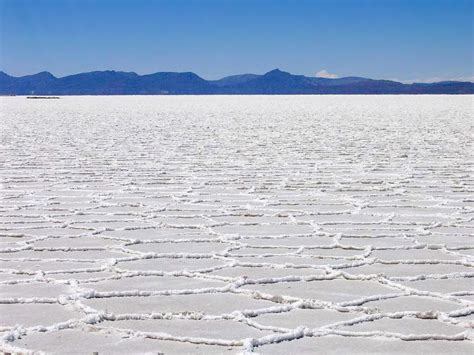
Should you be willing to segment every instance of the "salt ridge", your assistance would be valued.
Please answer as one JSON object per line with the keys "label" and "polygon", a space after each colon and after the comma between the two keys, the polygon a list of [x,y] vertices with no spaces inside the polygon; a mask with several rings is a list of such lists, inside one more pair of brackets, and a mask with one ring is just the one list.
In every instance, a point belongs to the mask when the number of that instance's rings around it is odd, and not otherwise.
{"label": "salt ridge", "polygon": [[[2,99],[3,145],[0,173],[2,188],[0,214],[0,305],[55,305],[71,312],[71,318],[49,324],[12,324],[10,315],[0,315],[0,332],[3,350],[41,351],[49,349],[25,347],[23,341],[36,333],[48,338],[69,330],[116,336],[121,339],[148,339],[175,343],[178,352],[181,344],[208,345],[243,353],[265,353],[267,345],[290,341],[296,352],[301,338],[341,337],[425,342],[430,340],[473,343],[474,288],[438,290],[430,281],[471,280],[474,276],[474,209],[469,196],[473,193],[472,165],[468,154],[469,139],[462,128],[470,117],[469,98],[392,98],[313,98],[263,99],[263,106],[254,98],[244,98],[252,104],[241,111],[241,98],[126,98],[67,98],[58,103],[21,101],[17,98]],[[117,321],[141,322],[150,320],[203,322],[225,321],[240,323],[255,331],[255,336],[229,339],[142,330],[112,326]],[[168,309],[123,313],[109,310],[108,301],[126,300],[132,309],[139,298],[207,296],[231,295],[253,306],[229,311],[202,311],[206,304],[196,303],[178,311]],[[262,324],[261,315],[290,316],[297,310],[323,310],[354,317],[313,328],[308,324],[290,327]],[[415,319],[453,326],[457,333],[403,333],[375,328],[380,319]],[[153,289],[161,284],[142,284],[139,289],[126,287],[133,278],[157,280],[169,277],[178,288]],[[404,299],[406,310],[384,310],[384,302]],[[426,310],[410,303],[413,297],[432,300],[435,305]],[[221,285],[190,288],[180,286],[183,280]],[[120,282],[126,289],[99,291],[111,282]],[[359,324],[374,324],[374,329],[362,331],[351,330]],[[326,283],[334,281],[346,284],[344,293]],[[207,245],[223,247],[208,252],[194,251]],[[369,285],[384,292],[363,295]],[[423,290],[412,285],[417,281],[428,284]],[[227,274],[242,267],[248,274]],[[177,251],[148,251],[156,246]],[[104,307],[91,306],[90,300],[103,302]],[[157,269],[139,268],[146,262]],[[428,272],[416,273],[417,267],[425,267]],[[260,276],[273,271],[282,276]],[[66,290],[55,295],[53,286]],[[309,295],[317,291],[322,298]]]}

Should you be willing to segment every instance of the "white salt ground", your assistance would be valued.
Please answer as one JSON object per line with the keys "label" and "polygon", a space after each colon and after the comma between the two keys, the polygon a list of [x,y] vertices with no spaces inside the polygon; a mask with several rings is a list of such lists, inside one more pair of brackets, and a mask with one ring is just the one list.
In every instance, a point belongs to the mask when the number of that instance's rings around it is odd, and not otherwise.
{"label": "white salt ground", "polygon": [[27,100],[23,97],[0,97],[0,352],[79,354],[154,353],[179,354],[365,354],[369,353],[466,354],[474,353],[474,212],[472,162],[473,96],[422,96],[255,96],[63,97],[59,100]]}

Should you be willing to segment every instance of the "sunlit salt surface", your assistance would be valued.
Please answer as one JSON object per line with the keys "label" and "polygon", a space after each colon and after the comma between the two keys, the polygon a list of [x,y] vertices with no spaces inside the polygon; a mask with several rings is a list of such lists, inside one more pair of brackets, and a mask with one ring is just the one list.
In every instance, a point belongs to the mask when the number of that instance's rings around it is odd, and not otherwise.
{"label": "sunlit salt surface", "polygon": [[362,353],[472,353],[474,316],[474,209],[472,159],[473,96],[213,96],[176,97],[63,97],[59,100],[28,100],[23,97],[1,98],[0,144],[0,331],[3,351],[34,350],[63,353],[191,353],[214,354],[259,353],[263,354]]}

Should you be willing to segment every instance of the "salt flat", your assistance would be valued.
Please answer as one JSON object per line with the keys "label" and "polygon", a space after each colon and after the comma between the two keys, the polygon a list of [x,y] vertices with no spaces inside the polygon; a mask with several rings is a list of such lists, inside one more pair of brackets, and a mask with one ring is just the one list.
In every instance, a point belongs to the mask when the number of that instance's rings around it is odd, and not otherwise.
{"label": "salt flat", "polygon": [[219,354],[254,353],[268,354],[421,353],[465,354],[474,352],[474,261],[473,96],[146,96],[131,97],[63,97],[59,100],[27,100],[23,97],[0,98],[0,347],[3,351],[44,352],[71,354],[112,353]]}

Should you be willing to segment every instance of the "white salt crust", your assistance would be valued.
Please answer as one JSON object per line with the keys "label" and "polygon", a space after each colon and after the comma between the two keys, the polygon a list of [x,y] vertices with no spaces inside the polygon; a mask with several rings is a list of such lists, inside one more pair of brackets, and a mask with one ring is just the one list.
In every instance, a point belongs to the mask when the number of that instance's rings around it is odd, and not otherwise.
{"label": "white salt crust", "polygon": [[332,353],[397,352],[466,353],[473,352],[474,276],[474,210],[472,164],[472,96],[314,96],[190,97],[63,97],[59,100],[27,100],[22,97],[0,98],[0,350],[30,353],[116,353],[147,352],[216,354],[221,353]]}

